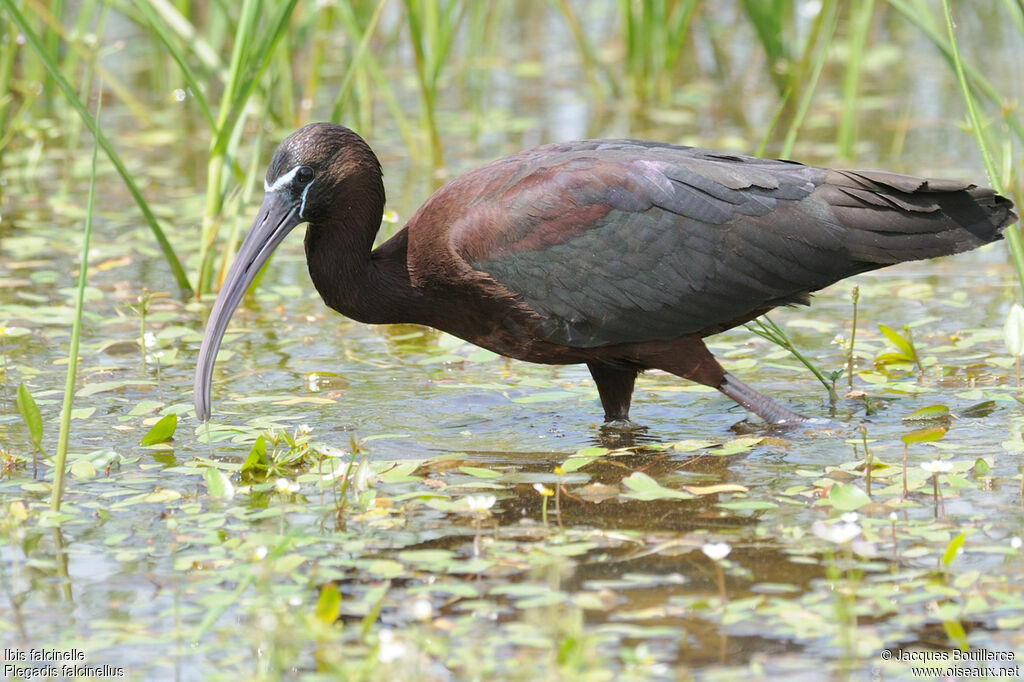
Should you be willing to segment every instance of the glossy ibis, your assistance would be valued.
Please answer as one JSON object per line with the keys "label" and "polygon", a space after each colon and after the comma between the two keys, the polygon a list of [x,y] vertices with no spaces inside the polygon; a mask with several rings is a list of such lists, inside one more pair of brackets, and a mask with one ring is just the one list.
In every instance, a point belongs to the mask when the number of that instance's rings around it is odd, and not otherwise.
{"label": "glossy ibis", "polygon": [[452,180],[436,192],[395,235],[373,251],[385,203],[381,166],[365,140],[341,125],[316,123],[299,129],[280,144],[267,171],[263,204],[233,263],[211,313],[198,358],[194,388],[196,415],[205,422],[210,417],[210,386],[215,357],[231,315],[268,256],[294,227],[306,221],[305,249],[311,280],[329,308],[365,323],[414,323],[434,327],[506,356],[532,362],[554,364],[586,363],[595,381],[607,421],[627,420],[635,378],[639,372],[653,367],[714,388],[774,425],[798,424],[805,419],[724,372],[701,339],[751,320],[779,305],[809,302],[809,293],[852,275],[896,263],[962,252],[999,239],[1001,229],[1016,220],[1009,200],[974,184],[873,171],[829,170],[795,163],[640,140],[590,140],[546,145],[495,161]]}

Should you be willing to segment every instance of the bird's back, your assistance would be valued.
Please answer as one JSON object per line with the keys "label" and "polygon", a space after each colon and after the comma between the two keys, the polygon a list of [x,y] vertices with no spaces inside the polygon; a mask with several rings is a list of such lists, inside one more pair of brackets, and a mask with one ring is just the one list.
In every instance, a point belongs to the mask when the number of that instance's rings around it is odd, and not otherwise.
{"label": "bird's back", "polygon": [[415,285],[462,290],[467,296],[506,297],[535,320],[536,332],[551,344],[587,348],[709,334],[737,325],[780,304],[806,302],[809,293],[848,276],[898,262],[958,253],[998,239],[1002,228],[1016,220],[1011,202],[989,189],[954,181],[936,180],[879,171],[841,171],[682,146],[630,140],[593,140],[549,145],[501,159],[456,178],[433,196],[409,222],[410,269]]}

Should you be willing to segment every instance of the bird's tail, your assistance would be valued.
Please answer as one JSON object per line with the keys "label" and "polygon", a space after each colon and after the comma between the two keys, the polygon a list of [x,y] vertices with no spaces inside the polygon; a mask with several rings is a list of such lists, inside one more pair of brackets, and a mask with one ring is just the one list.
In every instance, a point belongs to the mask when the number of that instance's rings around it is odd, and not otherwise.
{"label": "bird's tail", "polygon": [[841,225],[850,229],[844,239],[853,259],[875,266],[948,255],[973,249],[1002,238],[1001,231],[1018,220],[1011,201],[990,189],[956,181],[930,179],[881,171],[860,171],[830,170],[825,183],[818,191],[825,190],[824,197]]}

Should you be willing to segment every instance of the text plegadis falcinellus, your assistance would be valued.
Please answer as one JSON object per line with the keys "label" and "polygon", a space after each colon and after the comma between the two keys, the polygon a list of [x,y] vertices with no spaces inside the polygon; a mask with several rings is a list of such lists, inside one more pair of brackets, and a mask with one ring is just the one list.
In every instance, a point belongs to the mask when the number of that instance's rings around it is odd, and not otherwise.
{"label": "text plegadis falcinellus", "polygon": [[852,275],[896,263],[962,252],[999,239],[1001,229],[1016,220],[1010,200],[972,184],[874,171],[833,170],[690,147],[636,140],[589,140],[547,145],[497,160],[452,180],[436,192],[393,237],[372,251],[386,199],[379,160],[361,137],[343,126],[320,122],[299,129],[280,144],[267,171],[264,202],[233,263],[211,313],[198,358],[194,388],[196,415],[205,422],[210,416],[210,387],[215,357],[230,318],[263,263],[294,226],[307,221],[305,248],[311,280],[329,308],[365,323],[415,323],[434,327],[508,357],[548,364],[586,363],[597,386],[607,421],[627,420],[636,374],[654,367],[714,388],[774,425],[798,424],[805,419],[725,373],[701,339],[746,322],[780,305],[809,302],[809,293]]}

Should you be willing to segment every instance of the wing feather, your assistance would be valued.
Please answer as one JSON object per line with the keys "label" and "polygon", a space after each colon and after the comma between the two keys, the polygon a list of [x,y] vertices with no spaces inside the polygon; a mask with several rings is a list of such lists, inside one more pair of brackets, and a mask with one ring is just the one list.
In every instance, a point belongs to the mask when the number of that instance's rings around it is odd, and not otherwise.
{"label": "wing feather", "polygon": [[1008,201],[974,185],[874,171],[831,171],[799,164],[637,141],[587,141],[538,148],[478,169],[461,185],[454,180],[450,192],[461,192],[459,211],[449,229],[450,250],[465,267],[508,291],[539,316],[539,332],[551,342],[580,348],[718,332],[783,303],[807,303],[809,293],[851,275],[891,263],[962,251],[999,238],[999,229],[1014,219]]}

